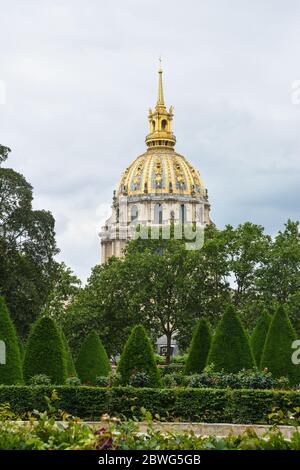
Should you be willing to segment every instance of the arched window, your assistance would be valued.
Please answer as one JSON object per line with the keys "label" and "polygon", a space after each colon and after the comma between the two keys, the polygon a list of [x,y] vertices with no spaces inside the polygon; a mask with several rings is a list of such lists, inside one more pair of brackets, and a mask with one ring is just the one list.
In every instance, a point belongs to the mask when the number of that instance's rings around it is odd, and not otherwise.
{"label": "arched window", "polygon": [[164,121],[163,119],[161,123],[162,129],[163,130],[165,130],[167,126],[167,122],[164,118]]}
{"label": "arched window", "polygon": [[155,204],[154,209],[154,222],[155,224],[159,224],[161,225],[163,221],[162,205],[160,204]]}
{"label": "arched window", "polygon": [[137,206],[132,206],[131,211],[131,222],[133,222],[137,221],[138,217],[138,210]]}
{"label": "arched window", "polygon": [[180,221],[182,224],[185,223],[186,218],[186,214],[185,205],[183,204],[181,205],[180,206]]}
{"label": "arched window", "polygon": [[155,126],[156,128],[155,123],[155,122],[153,119],[152,124],[152,132],[156,131],[155,130]]}

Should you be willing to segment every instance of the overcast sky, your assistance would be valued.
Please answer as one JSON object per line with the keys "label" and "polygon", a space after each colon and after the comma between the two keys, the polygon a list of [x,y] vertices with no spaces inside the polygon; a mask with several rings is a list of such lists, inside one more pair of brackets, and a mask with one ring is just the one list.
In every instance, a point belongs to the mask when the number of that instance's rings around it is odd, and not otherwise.
{"label": "overcast sky", "polygon": [[124,169],[145,149],[144,139],[148,131],[147,112],[156,101],[158,57],[163,57],[165,104],[174,106],[174,131],[177,138],[177,151],[183,154],[199,169],[209,193],[212,219],[220,228],[229,223],[235,225],[249,220],[263,225],[271,235],[281,228],[288,218],[299,219],[300,173],[300,105],[291,103],[292,83],[300,78],[300,2],[296,0],[163,0],[87,0],[0,1],[1,23],[0,32],[0,83],[6,83],[6,104],[0,104],[0,143],[12,147],[12,152],[6,165],[20,171],[34,187],[34,207],[51,210],[56,220],[57,241],[61,251],[60,257],[84,280],[99,259],[100,253],[98,233],[102,223],[110,211],[112,193]]}

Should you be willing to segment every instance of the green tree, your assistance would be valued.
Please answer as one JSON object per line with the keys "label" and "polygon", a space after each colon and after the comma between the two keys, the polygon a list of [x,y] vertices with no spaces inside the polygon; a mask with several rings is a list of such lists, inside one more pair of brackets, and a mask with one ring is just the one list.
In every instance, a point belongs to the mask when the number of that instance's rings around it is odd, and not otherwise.
{"label": "green tree", "polygon": [[206,365],[207,359],[211,344],[211,337],[210,328],[208,323],[206,319],[201,319],[198,324],[194,332],[184,372],[186,375],[191,374],[197,373],[201,373]]}
{"label": "green tree", "polygon": [[[187,307],[189,300],[189,291],[188,284],[189,274],[188,259],[191,255],[189,251],[185,249],[183,242],[176,240],[147,240],[145,244],[143,240],[135,240],[128,244],[125,257],[121,259],[112,258],[104,265],[94,267],[85,289],[78,294],[66,313],[66,323],[63,327],[67,337],[72,345],[81,341],[82,332],[86,333],[95,328],[100,335],[110,354],[115,355],[121,351],[132,327],[141,320],[154,340],[161,335],[166,335],[169,348],[169,357],[171,350],[171,340],[184,316],[188,316],[190,312]],[[120,331],[117,336],[114,331]]]}
{"label": "green tree", "polygon": [[279,377],[283,376],[288,377],[292,385],[298,384],[300,381],[300,365],[293,364],[292,359],[292,355],[293,351],[292,346],[293,341],[297,339],[295,331],[290,322],[286,308],[280,306],[272,319],[266,339],[262,355],[261,366],[268,369],[275,377]]}
{"label": "green tree", "polygon": [[212,364],[213,363],[216,370],[219,371],[223,370],[227,372],[236,373],[243,369],[251,369],[254,365],[254,360],[250,346],[248,337],[236,312],[233,306],[228,306],[223,317],[218,325],[212,341],[212,345],[210,350],[207,363]]}
{"label": "green tree", "polygon": [[3,297],[0,295],[0,339],[1,343],[0,347],[3,354],[5,363],[0,362],[0,384],[5,384],[9,385],[14,384],[22,384],[23,380],[21,360],[17,334],[15,328],[11,319]]}
{"label": "green tree", "polygon": [[81,281],[74,273],[64,262],[57,263],[53,266],[51,288],[43,308],[44,312],[53,318],[62,325],[64,324],[67,313],[68,306],[71,304],[80,290],[81,286]]}
{"label": "green tree", "polygon": [[26,346],[24,362],[24,376],[27,383],[29,382],[31,377],[38,374],[46,374],[51,380],[53,384],[64,384],[67,377],[67,365],[65,348],[64,347],[61,333],[54,320],[46,316],[40,318],[33,324]]}
{"label": "green tree", "polygon": [[261,358],[266,338],[270,325],[271,321],[271,317],[265,309],[259,318],[259,319],[256,325],[252,334],[250,343],[252,348],[252,350],[256,363],[257,367],[260,367]]}
{"label": "green tree", "polygon": [[213,224],[205,229],[204,240],[204,244],[202,248],[191,253],[186,262],[186,278],[184,283],[184,287],[186,291],[186,304],[183,315],[180,315],[177,320],[177,330],[176,339],[181,350],[186,350],[191,342],[192,333],[199,318],[207,318],[212,325],[216,325],[220,317],[220,313],[231,300],[231,291],[229,281],[229,266],[227,256],[227,240],[223,230],[218,230]]}
{"label": "green tree", "polygon": [[149,378],[149,387],[159,387],[161,384],[161,380],[159,372],[157,368],[151,343],[143,326],[141,325],[136,325],[133,329],[126,343],[119,362],[117,371],[121,374],[122,384],[128,384],[132,376],[137,372],[143,372],[147,374]]}
{"label": "green tree", "polygon": [[134,323],[134,319],[130,309],[130,295],[132,288],[125,273],[126,268],[121,259],[112,257],[105,265],[99,265],[95,266],[85,288],[79,290],[75,296],[73,302],[67,305],[63,315],[60,315],[59,320],[62,326],[74,355],[78,356],[80,348],[84,340],[91,331],[95,330],[98,334],[103,342],[107,351],[110,356],[115,356],[120,353]]}
{"label": "green tree", "polygon": [[241,308],[248,304],[256,295],[256,279],[258,271],[265,261],[271,242],[271,237],[265,234],[262,226],[248,222],[239,225],[236,229],[229,225],[224,229],[224,235],[227,239],[227,252],[230,275],[235,284],[233,295],[233,300],[236,307]]}
{"label": "green tree", "polygon": [[[54,219],[50,212],[42,210],[32,210],[32,187],[22,175],[11,169],[0,167],[0,293],[5,297],[12,318],[20,336],[24,339],[28,332],[30,325],[37,317],[51,289],[52,274],[55,263],[54,255],[58,253],[55,240]],[[9,151],[0,147],[0,163],[6,159]]]}
{"label": "green tree", "polygon": [[[238,306],[240,317],[248,330],[252,330],[258,319],[263,305],[269,310],[278,303],[282,295],[277,296],[276,289],[288,291],[287,300],[291,313],[291,320],[300,333],[299,256],[299,239],[297,223],[290,223],[286,230],[273,241],[260,226],[246,222],[235,229],[229,225],[223,230],[219,230],[213,225],[205,229],[204,243],[201,249],[187,251],[184,240],[145,239],[132,240],[127,246],[124,259],[111,258],[106,264],[94,268],[85,288],[78,291],[67,305],[59,320],[65,332],[73,351],[77,353],[83,337],[95,328],[111,356],[115,356],[120,353],[133,325],[142,323],[154,342],[159,336],[166,335],[168,346],[167,362],[170,358],[171,348],[171,340],[176,338],[181,350],[186,350],[191,340],[192,333],[199,319],[206,318],[214,328],[226,306],[230,302]],[[117,329],[121,334],[115,335]]]}
{"label": "green tree", "polygon": [[76,366],[79,378],[81,379],[82,383],[90,383],[95,386],[95,381],[97,376],[107,376],[111,369],[109,359],[107,355],[106,351],[98,335],[95,331],[91,331],[90,333],[82,345],[77,361]]}

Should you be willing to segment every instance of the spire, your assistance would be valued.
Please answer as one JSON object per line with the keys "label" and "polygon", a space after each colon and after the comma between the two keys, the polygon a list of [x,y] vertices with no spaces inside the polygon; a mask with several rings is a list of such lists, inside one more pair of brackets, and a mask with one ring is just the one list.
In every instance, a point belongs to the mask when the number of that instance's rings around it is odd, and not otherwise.
{"label": "spire", "polygon": [[163,91],[163,87],[162,76],[163,71],[161,65],[161,58],[159,58],[160,65],[158,73],[159,73],[159,77],[158,92],[157,106],[161,106],[165,107]]}
{"label": "spire", "polygon": [[161,58],[159,58],[160,63],[159,72],[158,93],[157,101],[154,111],[150,107],[148,116],[149,122],[150,131],[146,138],[146,143],[149,148],[158,147],[163,147],[171,149],[174,147],[176,140],[172,130],[173,110],[173,106],[170,107],[169,112],[166,108],[164,100],[163,89],[162,77]]}

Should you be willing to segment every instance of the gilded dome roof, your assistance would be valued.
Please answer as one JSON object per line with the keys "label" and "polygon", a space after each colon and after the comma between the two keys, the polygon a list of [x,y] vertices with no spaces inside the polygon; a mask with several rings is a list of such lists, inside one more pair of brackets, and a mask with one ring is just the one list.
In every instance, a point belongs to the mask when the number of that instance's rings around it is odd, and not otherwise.
{"label": "gilded dome roof", "polygon": [[125,171],[122,176],[117,193],[130,196],[173,194],[188,197],[199,198],[207,197],[206,191],[202,182],[198,171],[181,155],[174,151],[176,139],[172,129],[173,113],[173,109],[172,105],[167,111],[164,100],[162,77],[162,70],[160,67],[159,72],[158,95],[157,101],[154,111],[150,108],[148,116],[150,133],[146,136],[146,143],[148,150],[137,158]]}
{"label": "gilded dome roof", "polygon": [[181,155],[177,153],[172,149],[154,148],[156,149],[148,149],[148,151],[141,155],[127,168],[123,174],[119,185],[118,194],[122,194],[130,196],[135,196],[149,194],[153,194],[157,195],[162,194],[187,195],[196,198],[205,197],[205,189],[198,171]]}

